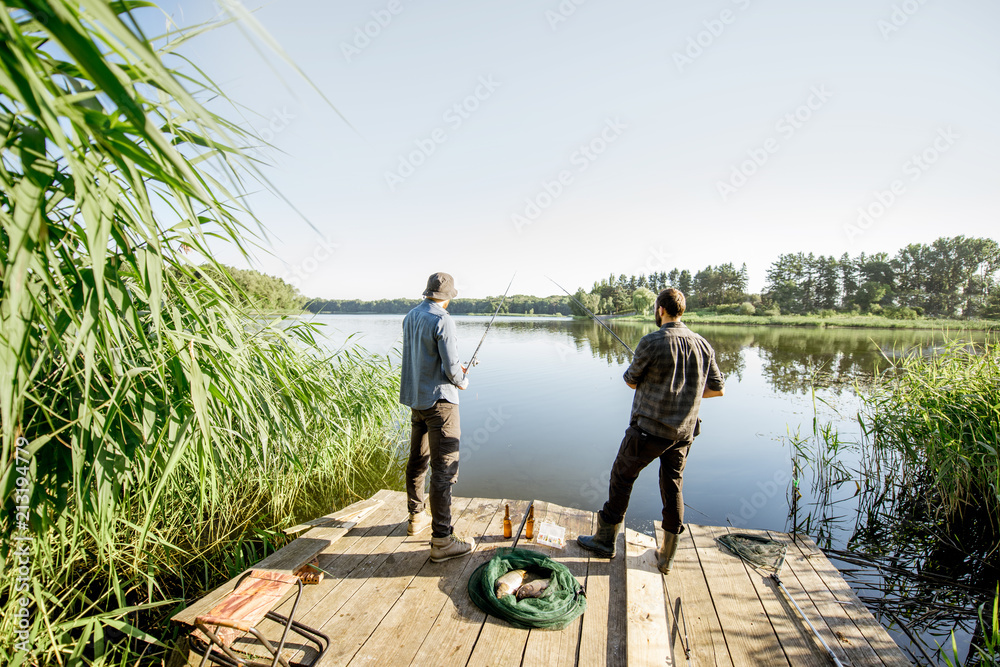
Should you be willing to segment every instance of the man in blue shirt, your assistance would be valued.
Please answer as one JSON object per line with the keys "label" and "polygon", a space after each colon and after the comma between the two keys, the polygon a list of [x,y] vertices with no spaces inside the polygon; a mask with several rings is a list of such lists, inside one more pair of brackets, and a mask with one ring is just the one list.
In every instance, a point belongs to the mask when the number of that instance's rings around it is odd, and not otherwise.
{"label": "man in blue shirt", "polygon": [[[456,328],[446,309],[451,299],[458,295],[451,275],[439,272],[429,276],[423,302],[411,310],[404,319],[400,402],[411,408],[411,450],[406,472],[406,481],[409,517],[408,535],[416,535],[432,526],[431,561],[439,562],[471,553],[475,546],[474,541],[454,534],[451,522],[452,488],[458,477],[460,430],[458,391],[468,387],[468,379],[458,357]],[[428,466],[431,471],[429,499],[431,515],[425,513],[424,487]]]}

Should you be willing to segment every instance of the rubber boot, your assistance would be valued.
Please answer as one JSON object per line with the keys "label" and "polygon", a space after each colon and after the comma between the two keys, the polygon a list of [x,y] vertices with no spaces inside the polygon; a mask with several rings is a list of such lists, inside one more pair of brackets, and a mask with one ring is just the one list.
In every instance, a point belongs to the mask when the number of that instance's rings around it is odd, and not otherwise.
{"label": "rubber boot", "polygon": [[675,533],[664,532],[663,542],[660,548],[656,550],[657,564],[658,569],[666,576],[670,573],[672,565],[676,552],[679,541],[680,534],[684,532],[684,528],[682,525],[680,533]]}
{"label": "rubber boot", "polygon": [[598,526],[596,533],[591,536],[578,536],[577,541],[580,546],[596,554],[601,557],[610,559],[614,557],[617,539],[622,523],[610,524],[605,522],[602,518],[600,513],[597,514]]}

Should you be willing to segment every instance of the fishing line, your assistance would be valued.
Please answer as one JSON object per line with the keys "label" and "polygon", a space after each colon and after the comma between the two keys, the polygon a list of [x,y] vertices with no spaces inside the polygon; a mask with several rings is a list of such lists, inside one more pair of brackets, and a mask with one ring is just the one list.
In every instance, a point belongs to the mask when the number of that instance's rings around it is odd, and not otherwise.
{"label": "fishing line", "polygon": [[464,376],[468,377],[468,372],[472,367],[478,363],[477,359],[479,351],[497,315],[504,304],[512,284],[517,272],[515,271],[504,293],[500,303],[497,307],[481,339],[470,360],[464,370]]}
{"label": "fishing line", "polygon": [[628,345],[606,324],[602,321],[568,291],[550,277],[545,276],[563,291],[595,321],[612,335],[628,351],[630,355],[634,356],[634,350]]}

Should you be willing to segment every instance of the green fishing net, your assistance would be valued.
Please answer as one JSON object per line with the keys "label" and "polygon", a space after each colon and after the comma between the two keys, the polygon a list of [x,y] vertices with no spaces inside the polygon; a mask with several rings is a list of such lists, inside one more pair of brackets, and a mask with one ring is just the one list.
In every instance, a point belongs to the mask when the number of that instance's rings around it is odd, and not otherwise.
{"label": "green fishing net", "polygon": [[[584,588],[564,565],[539,552],[525,549],[499,549],[496,555],[473,572],[468,583],[468,592],[474,603],[484,612],[504,620],[518,628],[562,629],[586,610],[586,600]],[[498,600],[495,593],[496,580],[508,572],[521,568],[531,574],[550,578],[549,586],[542,597],[517,600],[514,595],[507,595]]]}
{"label": "green fishing net", "polygon": [[741,533],[730,533],[718,538],[719,542],[736,555],[745,561],[763,569],[769,569],[776,572],[780,570],[783,563],[786,551],[786,547],[779,542],[756,535]]}

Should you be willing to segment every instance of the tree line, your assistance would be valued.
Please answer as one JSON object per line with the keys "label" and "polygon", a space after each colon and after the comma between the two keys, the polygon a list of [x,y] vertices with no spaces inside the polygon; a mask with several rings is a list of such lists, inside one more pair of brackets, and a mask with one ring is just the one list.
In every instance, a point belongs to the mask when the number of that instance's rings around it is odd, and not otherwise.
{"label": "tree line", "polygon": [[901,311],[907,314],[943,317],[1000,317],[1000,292],[997,275],[1000,265],[1000,245],[991,238],[941,237],[930,244],[909,244],[891,257],[886,253],[851,257],[846,253],[839,257],[798,253],[781,255],[768,269],[765,296],[783,312],[806,313],[824,310],[870,312]]}
{"label": "tree line", "polygon": [[[499,314],[550,315],[571,315],[570,301],[569,297],[556,295],[545,297],[539,297],[527,295],[511,295],[504,301],[502,296],[473,299],[469,298],[458,298],[451,300],[448,310],[454,315],[492,313],[500,307]],[[340,313],[363,314],[368,313],[391,314],[404,314],[421,302],[421,298],[398,298],[367,301],[354,299],[342,300],[311,299],[305,305],[305,309],[315,313]]]}
{"label": "tree line", "polygon": [[[833,256],[798,253],[782,254],[770,265],[764,290],[758,294],[748,294],[746,264],[737,269],[732,263],[708,266],[698,272],[677,269],[636,276],[612,275],[595,283],[589,292],[579,288],[575,296],[587,309],[599,314],[618,314],[631,311],[644,312],[649,296],[670,285],[684,292],[689,310],[703,309],[746,314],[832,314],[838,312],[881,314],[899,318],[931,317],[1000,317],[1000,245],[990,238],[941,237],[930,244],[909,244],[892,256],[886,253]],[[574,314],[584,315],[583,309],[574,304]]]}
{"label": "tree line", "polygon": [[[764,290],[749,294],[747,266],[730,263],[711,265],[697,271],[676,268],[639,275],[612,275],[594,282],[590,289],[578,288],[573,300],[563,295],[546,296],[512,295],[500,307],[501,314],[548,315],[586,315],[584,308],[600,316],[650,312],[657,293],[667,287],[676,287],[686,294],[688,309],[752,315],[860,313],[881,314],[899,318],[932,317],[1000,317],[1000,244],[989,238],[941,237],[930,244],[909,244],[891,256],[887,253],[832,256],[798,253],[781,254],[768,268]],[[229,269],[253,303],[273,308],[303,307],[313,313],[368,313],[405,314],[422,300],[416,297],[368,301],[353,299],[303,299],[292,286],[254,271]],[[490,314],[501,304],[502,296],[453,299],[448,309],[454,314]]]}

